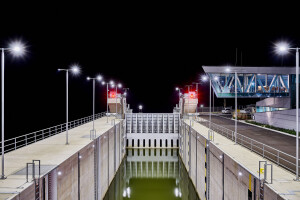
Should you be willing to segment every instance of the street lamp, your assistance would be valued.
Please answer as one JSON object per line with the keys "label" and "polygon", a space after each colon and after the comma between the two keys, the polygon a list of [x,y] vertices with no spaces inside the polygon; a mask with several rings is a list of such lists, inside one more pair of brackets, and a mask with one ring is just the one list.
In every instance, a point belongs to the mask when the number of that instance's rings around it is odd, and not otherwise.
{"label": "street lamp", "polygon": [[105,83],[103,80],[102,85],[106,84],[107,85],[107,114],[106,112],[107,120],[107,124],[108,122],[108,94],[109,88],[108,90],[108,85],[111,85],[113,88],[114,84],[114,81],[110,80],[112,81],[108,82]]}
{"label": "street lamp", "polygon": [[25,53],[25,46],[19,41],[15,41],[11,43],[10,43],[8,48],[1,48],[1,119],[2,117],[1,124],[1,140],[2,164],[2,170],[1,179],[5,179],[4,170],[4,58],[5,60],[4,55],[5,51],[9,51],[14,57],[20,57],[24,55]]}
{"label": "street lamp", "polygon": [[191,83],[196,85],[197,96],[197,100],[196,113],[198,113],[198,98],[199,100],[198,96],[199,94],[198,89],[198,85],[201,83],[196,82]]}
{"label": "street lamp", "polygon": [[93,135],[93,140],[96,136],[96,131],[94,127],[95,111],[95,81],[98,80],[96,81],[100,81],[102,80],[102,76],[98,75],[98,76],[93,78],[89,77],[87,77],[88,82],[89,80],[93,80],[93,128],[90,132],[90,138],[91,140]]}
{"label": "street lamp", "polygon": [[123,86],[121,85],[123,84],[120,83],[116,84],[116,118],[118,114],[117,107],[117,101],[118,97],[117,92],[117,88],[121,88]]}
{"label": "street lamp", "polygon": [[291,48],[289,44],[284,42],[280,42],[275,45],[275,49],[277,53],[282,55],[288,53],[290,49],[291,50],[296,50],[296,181],[299,181],[299,47],[293,48]]}
{"label": "street lamp", "polygon": [[128,88],[123,88],[123,90],[126,91],[122,94],[126,97],[127,95],[127,91],[130,89]]}
{"label": "street lamp", "polygon": [[141,113],[142,113],[143,106],[141,105],[139,105],[140,114]]}
{"label": "street lamp", "polygon": [[187,96],[188,100],[187,113],[188,114],[189,113],[190,105],[190,87],[192,87],[192,85],[186,85],[184,86],[188,87],[188,95]]}
{"label": "street lamp", "polygon": [[65,71],[66,73],[66,145],[70,144],[68,142],[68,82],[69,72],[70,70],[73,75],[78,75],[80,72],[80,67],[76,64],[75,64],[70,67],[71,68],[65,69],[58,69],[58,71]]}
{"label": "street lamp", "polygon": [[[235,144],[237,144],[237,120],[238,116],[237,111],[237,80],[238,78],[236,70],[235,71]],[[231,71],[230,67],[228,67],[224,70],[229,73]]]}
{"label": "street lamp", "polygon": [[205,82],[209,79],[210,82],[208,83],[210,83],[209,88],[209,129],[211,132],[211,80],[208,76],[204,75],[201,77],[201,79],[204,83]]}
{"label": "street lamp", "polygon": [[[179,91],[183,88],[176,87],[175,90],[178,91],[179,98],[179,102],[180,102],[180,100],[181,92]],[[180,103],[178,103],[178,104],[179,104]]]}

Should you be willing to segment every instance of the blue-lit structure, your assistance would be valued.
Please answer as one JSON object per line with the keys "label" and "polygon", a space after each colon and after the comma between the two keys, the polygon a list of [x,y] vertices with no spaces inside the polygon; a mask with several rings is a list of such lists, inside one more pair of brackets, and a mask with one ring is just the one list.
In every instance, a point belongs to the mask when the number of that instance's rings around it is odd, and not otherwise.
{"label": "blue-lit structure", "polygon": [[295,84],[295,67],[247,67],[237,66],[233,67],[229,66],[203,66],[204,71],[209,77],[212,81],[212,86],[215,93],[218,98],[235,98],[235,71],[237,74],[237,94],[238,98],[256,98],[279,97],[290,97],[293,89],[291,85]]}

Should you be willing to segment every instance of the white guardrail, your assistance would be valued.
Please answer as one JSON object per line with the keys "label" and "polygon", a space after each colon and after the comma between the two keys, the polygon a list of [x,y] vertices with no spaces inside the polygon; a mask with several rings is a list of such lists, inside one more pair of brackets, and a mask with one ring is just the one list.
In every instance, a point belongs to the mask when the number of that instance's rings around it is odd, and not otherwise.
{"label": "white guardrail", "polygon": [[[19,148],[36,142],[52,136],[60,133],[66,131],[66,123],[65,123],[37,131],[23,135],[14,138],[8,139],[4,141],[5,153],[15,150]],[[92,121],[93,119],[93,115],[75,120],[68,122],[68,128],[69,130],[76,127],[81,125]],[[106,116],[106,112],[100,112],[102,113],[95,114],[95,119],[98,119],[102,117]],[[0,142],[1,147],[2,149],[2,142]]]}
{"label": "white guardrail", "polygon": [[[267,145],[250,138],[238,133],[237,134],[237,143],[260,155],[264,158],[265,158],[286,169],[294,173],[296,172],[296,157],[293,156],[279,150]],[[216,132],[224,136],[233,141],[235,141],[235,136],[234,131],[231,130],[224,127],[211,122],[211,129]],[[200,117],[197,117],[196,121],[203,125],[207,127],[209,127],[209,121]],[[300,166],[299,169],[300,171]]]}

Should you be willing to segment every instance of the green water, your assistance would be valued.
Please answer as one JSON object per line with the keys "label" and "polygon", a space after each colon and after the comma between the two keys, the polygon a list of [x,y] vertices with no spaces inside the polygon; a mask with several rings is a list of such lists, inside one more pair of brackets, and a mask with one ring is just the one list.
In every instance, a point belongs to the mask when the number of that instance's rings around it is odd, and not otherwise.
{"label": "green water", "polygon": [[178,156],[178,149],[128,149],[126,158],[123,161],[119,169],[104,198],[106,200],[167,200],[190,199],[195,200],[199,198],[183,164]]}

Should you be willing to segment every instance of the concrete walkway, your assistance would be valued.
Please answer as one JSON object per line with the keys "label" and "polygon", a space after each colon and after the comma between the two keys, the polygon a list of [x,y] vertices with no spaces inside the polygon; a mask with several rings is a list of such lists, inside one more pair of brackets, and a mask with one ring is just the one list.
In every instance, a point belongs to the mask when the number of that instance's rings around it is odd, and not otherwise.
{"label": "concrete walkway", "polygon": [[[69,145],[65,145],[66,132],[64,132],[40,141],[21,148],[10,152],[5,154],[5,176],[8,177],[4,180],[0,180],[0,200],[8,199],[21,191],[25,190],[29,186],[34,183],[32,182],[26,183],[26,175],[16,175],[15,173],[26,167],[26,163],[30,162],[34,159],[41,160],[41,165],[47,165],[50,167],[46,173],[50,171],[81,149],[91,142],[89,135],[92,127],[92,122],[90,122],[69,130]],[[111,121],[115,117],[108,117],[109,123],[106,123],[107,119],[108,118],[105,117],[95,120],[95,128],[97,132],[97,137],[104,133],[113,127]],[[116,119],[116,123],[120,122]],[[31,175],[29,177],[31,180]]]}
{"label": "concrete walkway", "polygon": [[[212,142],[217,146],[225,153],[230,156],[235,160],[245,167],[252,173],[258,177],[259,175],[258,171],[259,165],[259,161],[266,161],[271,164],[271,162],[243,147],[239,145],[235,145],[232,141],[221,135],[215,132],[215,138]],[[296,182],[292,179],[295,179],[295,175],[282,168],[277,166],[277,165],[273,163],[273,184],[267,184],[268,186],[285,199],[289,199],[293,200],[300,199],[300,182]],[[208,128],[198,123],[194,122],[192,126],[196,131],[202,135],[207,138]],[[189,120],[185,120],[186,124],[190,124]]]}

